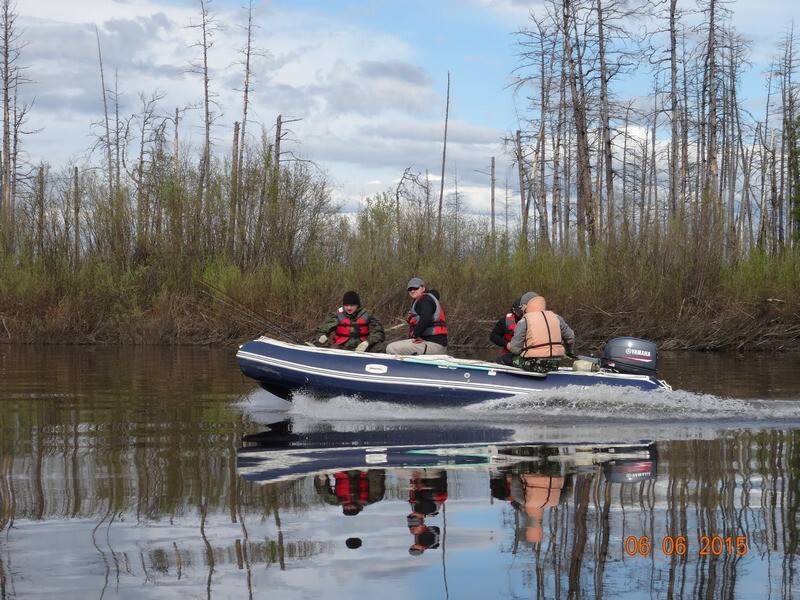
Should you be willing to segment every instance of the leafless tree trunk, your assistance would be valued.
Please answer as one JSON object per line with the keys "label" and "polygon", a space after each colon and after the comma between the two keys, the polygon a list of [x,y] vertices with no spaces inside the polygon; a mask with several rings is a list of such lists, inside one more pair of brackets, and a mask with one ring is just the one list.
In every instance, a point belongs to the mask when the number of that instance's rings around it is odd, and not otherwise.
{"label": "leafless tree trunk", "polygon": [[[565,66],[562,60],[559,82],[559,98],[557,114],[555,118],[557,119],[553,152],[553,190],[552,194],[553,204],[553,234],[556,235],[556,226],[555,219],[559,220],[558,231],[558,242],[561,249],[565,251],[568,245],[569,229],[568,195],[569,187],[569,178],[565,180],[566,186],[562,186],[561,171],[561,151],[564,146],[566,111],[566,87]],[[566,198],[562,193],[562,188],[567,190]],[[562,214],[562,197],[563,201],[563,217]]]}
{"label": "leafless tree trunk", "polygon": [[280,164],[281,150],[282,128],[282,115],[278,115],[276,119],[276,129],[274,147],[274,152],[272,170],[272,192],[270,195],[270,201],[272,208],[271,214],[274,215],[277,210],[278,194],[278,189],[280,178]]}
{"label": "leafless tree trunk", "polygon": [[496,180],[495,161],[495,157],[492,155],[490,164],[491,174],[491,188],[490,192],[491,212],[491,236],[493,248],[496,240],[495,215],[495,194]]}
{"label": "leafless tree trunk", "polygon": [[591,179],[591,170],[586,110],[587,105],[582,83],[584,75],[579,60],[580,53],[579,48],[574,48],[571,40],[573,32],[577,27],[573,6],[573,0],[564,0],[563,9],[565,49],[567,63],[575,132],[577,180],[578,243],[582,252],[586,250],[586,244],[593,246],[595,242],[595,223],[594,204]]}
{"label": "leafless tree trunk", "polygon": [[227,243],[227,253],[229,257],[233,258],[235,253],[235,240],[237,228],[237,200],[238,194],[239,162],[239,140],[240,126],[239,122],[235,122],[234,127],[232,147],[231,184],[229,203],[229,215]]}
{"label": "leafless tree trunk", "polygon": [[781,196],[786,198],[787,206],[786,238],[795,249],[800,241],[800,112],[798,105],[800,101],[800,91],[795,81],[795,75],[798,68],[797,49],[794,43],[794,24],[792,24],[783,41],[782,80],[783,114],[782,125],[784,146],[786,157],[786,185]]}
{"label": "leafless tree trunk", "polygon": [[438,206],[437,223],[437,248],[441,241],[442,223],[443,193],[444,189],[446,162],[447,139],[449,116],[450,88],[450,74],[448,70],[447,80],[446,111],[445,116],[441,173],[440,190]]}
{"label": "leafless tree trunk", "polygon": [[214,94],[212,93],[210,83],[209,52],[213,46],[213,39],[215,34],[219,29],[214,16],[209,8],[214,0],[198,0],[200,5],[201,17],[199,24],[188,26],[199,31],[201,36],[195,46],[200,48],[202,57],[200,63],[191,63],[192,71],[201,75],[203,83],[203,94],[204,132],[202,153],[199,165],[195,208],[193,212],[195,216],[191,234],[192,240],[191,247],[196,251],[199,247],[200,231],[205,223],[206,239],[210,244],[212,223],[210,202],[206,202],[205,193],[208,185],[211,159],[211,128],[215,118],[212,108]]}
{"label": "leafless tree trunk", "polygon": [[615,205],[613,171],[613,158],[611,133],[609,97],[608,83],[610,76],[606,58],[606,35],[604,25],[604,13],[602,0],[596,0],[598,44],[598,55],[600,66],[600,114],[602,135],[603,159],[605,170],[605,184],[609,241],[613,243],[615,226]]}
{"label": "leafless tree trunk", "polygon": [[670,49],[670,111],[671,133],[670,156],[669,191],[669,207],[668,212],[671,222],[675,219],[678,213],[678,185],[680,178],[679,149],[679,124],[680,120],[678,94],[678,66],[677,43],[677,0],[670,0],[669,25]]}
{"label": "leafless tree trunk", "polygon": [[38,170],[36,193],[37,219],[37,225],[36,246],[38,251],[38,255],[40,259],[44,258],[45,240],[44,241],[45,233],[45,168],[42,164]]}
{"label": "leafless tree trunk", "polygon": [[112,158],[111,135],[107,94],[107,90],[104,77],[104,71],[101,47],[98,28],[95,26],[98,50],[98,56],[101,81],[104,116],[104,122],[105,132],[102,144],[105,148],[107,159],[107,169],[109,202],[112,201],[114,191],[113,180],[114,167]]}
{"label": "leafless tree trunk", "polygon": [[631,137],[627,134],[630,122],[631,105],[628,105],[626,109],[623,124],[623,129],[626,133],[625,134],[622,152],[622,224],[621,222],[623,243],[628,244],[631,238],[631,220],[628,206],[629,202],[628,169],[628,142]]}
{"label": "leafless tree trunk", "polygon": [[80,242],[80,203],[79,173],[77,165],[73,173],[73,190],[74,200],[73,205],[74,237],[73,260],[73,268],[77,271],[80,265],[80,253],[81,249]]}
{"label": "leafless tree trunk", "polygon": [[517,129],[515,141],[516,157],[518,172],[521,205],[520,209],[521,225],[521,245],[524,251],[527,252],[528,244],[529,197],[530,193],[526,184],[525,165],[522,142],[522,131]]}
{"label": "leafless tree trunk", "polygon": [[[245,210],[242,197],[244,184],[245,152],[247,145],[246,138],[249,112],[252,69],[251,62],[254,55],[262,55],[266,54],[253,48],[254,11],[253,2],[249,0],[246,9],[246,44],[242,51],[243,57],[244,77],[242,95],[242,118],[238,133],[234,139],[234,143],[238,148],[238,152],[234,157],[235,167],[232,174],[232,184],[231,219],[235,224],[231,231],[232,235],[238,236],[240,246],[245,236]],[[241,250],[239,256],[241,261]]]}
{"label": "leafless tree trunk", "polygon": [[13,122],[11,114],[11,97],[15,79],[12,70],[12,66],[18,53],[12,55],[16,36],[14,25],[16,17],[11,4],[11,0],[3,0],[0,10],[2,45],[0,49],[2,53],[3,119],[2,169],[0,173],[0,189],[2,189],[2,206],[9,215],[12,208],[11,184],[13,177],[11,155],[11,141],[13,133],[12,128]]}
{"label": "leafless tree trunk", "polygon": [[0,250],[6,249],[10,251],[15,246],[15,212],[17,187],[23,177],[19,174],[18,165],[20,135],[24,133],[23,126],[32,105],[18,102],[20,87],[29,81],[24,74],[25,68],[18,63],[26,43],[21,41],[20,33],[16,26],[17,15],[13,0],[1,0],[0,5],[0,79],[2,86],[2,146],[0,150]]}

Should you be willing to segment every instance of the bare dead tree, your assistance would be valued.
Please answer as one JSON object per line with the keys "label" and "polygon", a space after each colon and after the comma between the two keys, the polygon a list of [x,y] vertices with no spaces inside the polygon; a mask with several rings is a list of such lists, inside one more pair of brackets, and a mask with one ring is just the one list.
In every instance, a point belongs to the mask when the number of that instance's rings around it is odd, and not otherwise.
{"label": "bare dead tree", "polygon": [[[244,27],[246,34],[245,46],[241,49],[243,73],[242,102],[242,117],[234,136],[234,150],[231,188],[230,217],[231,222],[229,235],[243,239],[245,234],[244,214],[245,210],[242,204],[243,182],[244,177],[246,141],[250,104],[250,96],[252,81],[252,62],[254,58],[268,56],[268,51],[253,47],[253,39],[254,29],[258,27],[254,22],[254,8],[252,0],[248,0],[246,11],[246,23]],[[236,246],[235,241],[230,239],[232,253]]]}
{"label": "bare dead tree", "polygon": [[22,41],[22,33],[16,26],[17,14],[13,0],[1,0],[0,5],[0,80],[2,84],[2,111],[3,115],[2,132],[2,148],[0,152],[0,215],[8,218],[8,229],[9,241],[13,235],[13,216],[15,205],[16,191],[20,176],[18,164],[20,135],[24,133],[22,128],[32,105],[18,102],[20,86],[31,82],[25,75],[26,68],[19,63],[23,50],[28,44]]}
{"label": "bare dead tree", "polygon": [[669,194],[668,213],[672,222],[678,214],[678,184],[680,176],[679,151],[679,124],[678,75],[678,62],[677,31],[678,21],[677,0],[670,0],[669,8],[670,68],[670,114],[671,132],[670,155]]}
{"label": "bare dead tree", "polygon": [[584,74],[581,59],[581,48],[576,46],[572,40],[574,34],[577,41],[578,21],[573,0],[563,0],[563,28],[570,94],[573,111],[573,124],[575,131],[577,178],[578,243],[582,251],[588,246],[593,246],[596,239],[594,204],[591,176],[590,147],[588,136],[587,113],[587,100],[584,85]]}
{"label": "bare dead tree", "polygon": [[[207,228],[211,227],[212,222],[208,203],[204,201],[205,191],[208,185],[211,155],[211,128],[217,116],[212,109],[217,106],[215,100],[216,94],[212,91],[209,62],[209,53],[214,44],[214,36],[222,27],[217,23],[215,14],[211,10],[212,0],[198,0],[200,7],[200,23],[190,24],[189,28],[199,30],[199,39],[193,46],[200,48],[201,58],[199,62],[193,60],[190,65],[190,71],[202,77],[203,85],[203,113],[204,133],[202,153],[199,168],[195,215],[199,217],[202,213]],[[193,235],[198,235],[200,231],[194,231]]]}
{"label": "bare dead tree", "polygon": [[[136,195],[136,252],[142,254],[148,251],[152,214],[150,203],[152,183],[147,176],[148,172],[152,171],[151,166],[160,148],[156,148],[162,139],[167,120],[158,114],[158,105],[167,95],[157,90],[148,95],[143,92],[139,93],[140,109],[139,113],[126,119],[124,126],[124,136],[125,144],[122,154],[122,163],[130,179],[135,183]],[[132,138],[139,142],[135,166],[129,168],[127,159],[129,142]]]}
{"label": "bare dead tree", "polygon": [[530,204],[529,197],[530,191],[526,183],[527,179],[522,139],[522,131],[517,129],[515,139],[515,161],[517,165],[520,195],[520,217],[521,221],[520,240],[521,247],[525,253],[528,247],[528,231],[529,209]]}
{"label": "bare dead tree", "polygon": [[442,213],[443,203],[446,161],[447,139],[449,116],[450,90],[450,73],[448,70],[447,77],[447,84],[446,107],[444,127],[443,145],[442,158],[441,177],[437,219],[437,240],[441,240],[442,226]]}
{"label": "bare dead tree", "polygon": [[794,34],[794,22],[785,36],[782,46],[783,51],[781,72],[782,76],[782,124],[784,149],[787,165],[785,170],[786,174],[785,191],[780,195],[786,198],[788,215],[786,229],[786,237],[795,249],[800,241],[800,91],[795,78],[800,62]]}
{"label": "bare dead tree", "polygon": [[113,170],[110,119],[109,118],[108,97],[105,79],[101,45],[99,34],[99,30],[96,25],[95,30],[97,42],[99,67],[100,71],[104,116],[104,134],[100,141],[101,145],[105,150],[107,162],[107,177],[109,202],[112,198],[114,189],[113,182]]}
{"label": "bare dead tree", "polygon": [[73,170],[73,194],[74,198],[73,203],[74,238],[73,253],[73,267],[76,271],[80,265],[80,211],[81,207],[79,181],[79,171],[76,165]]}

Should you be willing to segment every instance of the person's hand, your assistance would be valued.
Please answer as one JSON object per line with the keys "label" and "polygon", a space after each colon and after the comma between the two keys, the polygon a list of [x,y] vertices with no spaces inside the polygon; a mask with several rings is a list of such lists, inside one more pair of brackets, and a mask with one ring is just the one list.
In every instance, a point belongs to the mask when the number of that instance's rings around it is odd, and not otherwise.
{"label": "person's hand", "polygon": [[419,343],[423,343],[425,341],[421,338],[417,337],[412,340],[412,343],[419,344]]}
{"label": "person's hand", "polygon": [[321,335],[318,339],[318,343],[323,344],[324,344],[328,341],[328,337],[325,335]]}
{"label": "person's hand", "polygon": [[365,352],[368,346],[368,342],[366,341],[362,341],[355,349],[356,352]]}

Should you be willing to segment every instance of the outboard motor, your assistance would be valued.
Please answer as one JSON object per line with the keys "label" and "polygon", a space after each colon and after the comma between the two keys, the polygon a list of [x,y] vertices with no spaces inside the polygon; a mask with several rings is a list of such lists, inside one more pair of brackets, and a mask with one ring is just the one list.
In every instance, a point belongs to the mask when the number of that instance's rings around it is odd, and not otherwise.
{"label": "outboard motor", "polygon": [[615,338],[606,343],[600,363],[601,367],[621,373],[657,376],[657,348],[655,344],[646,340],[634,338]]}
{"label": "outboard motor", "polygon": [[657,458],[645,460],[614,460],[603,464],[603,471],[606,481],[610,483],[634,483],[647,480],[655,479],[657,476]]}

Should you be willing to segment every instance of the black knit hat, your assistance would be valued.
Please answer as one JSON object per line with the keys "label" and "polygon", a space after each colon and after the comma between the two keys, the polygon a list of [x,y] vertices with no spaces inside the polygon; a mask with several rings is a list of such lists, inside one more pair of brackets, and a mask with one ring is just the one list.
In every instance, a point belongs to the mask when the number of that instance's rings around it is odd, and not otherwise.
{"label": "black knit hat", "polygon": [[360,306],[361,304],[360,299],[358,295],[355,291],[347,291],[343,296],[342,305],[348,305],[350,304]]}

